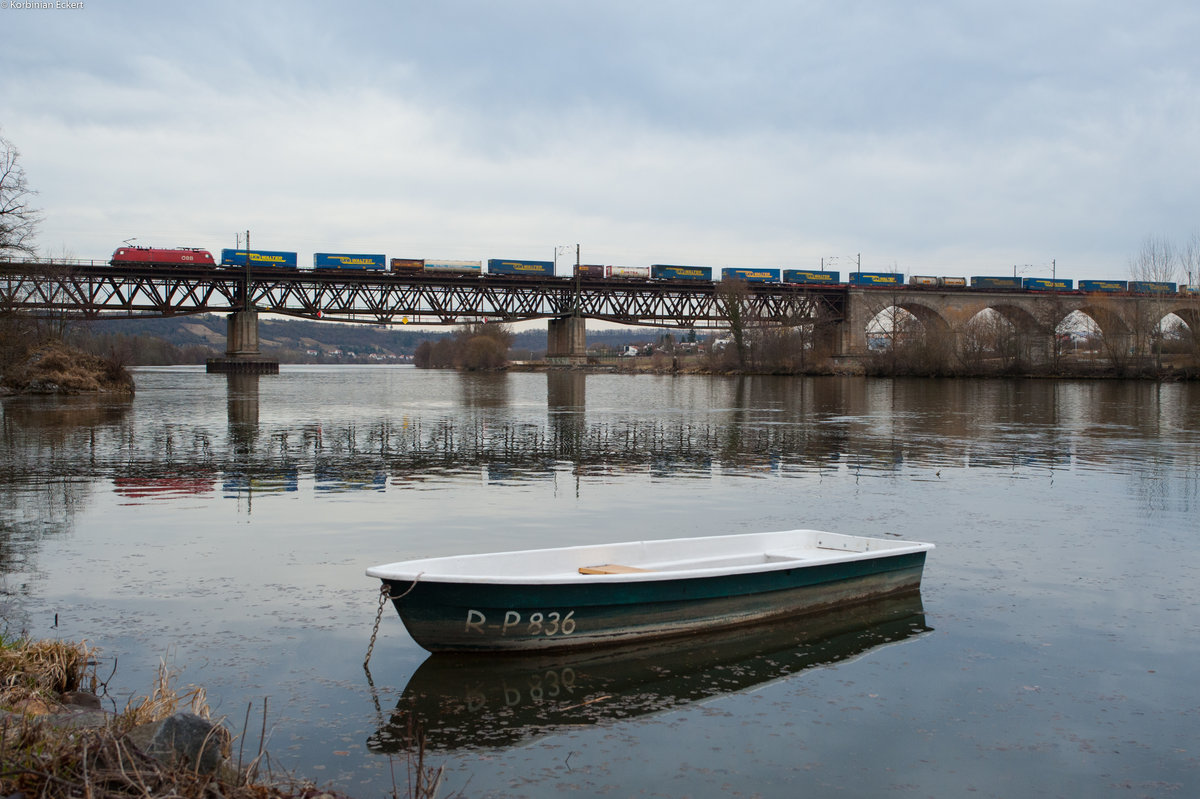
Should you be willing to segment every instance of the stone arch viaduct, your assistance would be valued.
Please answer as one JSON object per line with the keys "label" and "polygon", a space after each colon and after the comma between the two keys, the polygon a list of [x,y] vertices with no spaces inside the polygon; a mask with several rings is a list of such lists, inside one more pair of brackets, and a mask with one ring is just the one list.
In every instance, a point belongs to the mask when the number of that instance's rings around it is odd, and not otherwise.
{"label": "stone arch viaduct", "polygon": [[1119,352],[1145,354],[1150,346],[1150,334],[1167,315],[1175,314],[1195,332],[1200,333],[1200,297],[1193,295],[1134,296],[1126,295],[948,290],[905,287],[894,290],[852,288],[848,289],[844,316],[833,332],[832,348],[835,354],[849,357],[866,355],[869,351],[867,331],[869,323],[881,312],[894,307],[909,313],[921,323],[927,336],[937,337],[952,344],[956,351],[961,351],[968,324],[986,310],[994,311],[1011,324],[1026,356],[1037,362],[1045,360],[1052,350],[1056,328],[1068,316],[1077,311],[1093,319],[1111,349]]}

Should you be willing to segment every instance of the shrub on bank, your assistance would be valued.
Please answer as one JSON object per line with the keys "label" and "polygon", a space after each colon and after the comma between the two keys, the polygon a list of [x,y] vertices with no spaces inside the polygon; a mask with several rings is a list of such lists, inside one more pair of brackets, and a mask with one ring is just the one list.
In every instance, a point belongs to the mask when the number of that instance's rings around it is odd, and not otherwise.
{"label": "shrub on bank", "polygon": [[[152,695],[130,703],[121,713],[107,713],[99,706],[96,650],[85,644],[0,636],[0,796],[51,799],[110,799],[174,797],[178,799],[293,799],[331,793],[306,782],[265,783],[257,779],[259,757],[245,768],[227,763],[232,739],[224,727],[207,721],[209,713],[203,690],[193,687],[180,695],[171,686],[164,666]],[[182,745],[186,733],[179,728],[191,724],[200,737]],[[183,752],[196,752],[190,759]],[[170,739],[164,744],[164,730]]]}
{"label": "shrub on bank", "polygon": [[463,327],[452,337],[439,338],[435,343],[427,340],[421,342],[414,352],[414,365],[420,368],[456,368],[470,370],[492,370],[503,369],[508,363],[507,354],[512,342],[512,333],[503,324],[470,324]]}
{"label": "shrub on bank", "polygon": [[98,392],[129,394],[134,392],[133,378],[124,365],[115,360],[82,352],[58,343],[49,343],[32,350],[24,359],[6,366],[0,381],[0,385],[8,393],[76,394]]}

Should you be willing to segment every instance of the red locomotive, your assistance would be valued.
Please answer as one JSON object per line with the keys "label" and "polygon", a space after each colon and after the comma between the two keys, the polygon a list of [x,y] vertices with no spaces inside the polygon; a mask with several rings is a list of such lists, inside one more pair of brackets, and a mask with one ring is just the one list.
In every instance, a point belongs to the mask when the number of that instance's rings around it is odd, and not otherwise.
{"label": "red locomotive", "polygon": [[141,264],[171,265],[175,266],[214,265],[214,258],[209,251],[198,248],[183,248],[165,249],[145,247],[122,246],[115,251],[110,262],[112,265],[136,263]]}

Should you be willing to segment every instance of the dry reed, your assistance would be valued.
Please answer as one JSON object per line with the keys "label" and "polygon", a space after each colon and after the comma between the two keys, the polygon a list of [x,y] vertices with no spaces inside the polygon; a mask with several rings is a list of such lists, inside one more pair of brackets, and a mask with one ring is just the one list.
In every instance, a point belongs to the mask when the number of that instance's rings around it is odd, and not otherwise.
{"label": "dry reed", "polygon": [[[258,761],[243,771],[227,768],[205,775],[184,764],[167,765],[149,756],[132,743],[128,733],[142,724],[163,719],[184,708],[206,719],[210,716],[203,689],[192,686],[178,692],[171,684],[172,677],[164,663],[160,665],[158,681],[150,696],[129,703],[123,712],[109,716],[107,722],[80,727],[55,723],[50,716],[65,693],[97,686],[95,650],[84,643],[11,639],[0,634],[0,796],[51,799],[296,799],[344,799],[339,794],[319,788],[310,782],[291,779],[267,782],[256,780]],[[35,711],[31,703],[43,704]]]}

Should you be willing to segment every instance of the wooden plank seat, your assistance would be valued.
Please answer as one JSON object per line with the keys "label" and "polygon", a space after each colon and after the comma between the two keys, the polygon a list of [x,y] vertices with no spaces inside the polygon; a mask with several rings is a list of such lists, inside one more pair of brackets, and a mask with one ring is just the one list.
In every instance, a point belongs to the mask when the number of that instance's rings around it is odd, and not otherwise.
{"label": "wooden plank seat", "polygon": [[651,570],[631,566],[616,564],[603,564],[601,565],[580,567],[578,570],[580,574],[590,575],[591,574],[618,574],[647,572]]}

